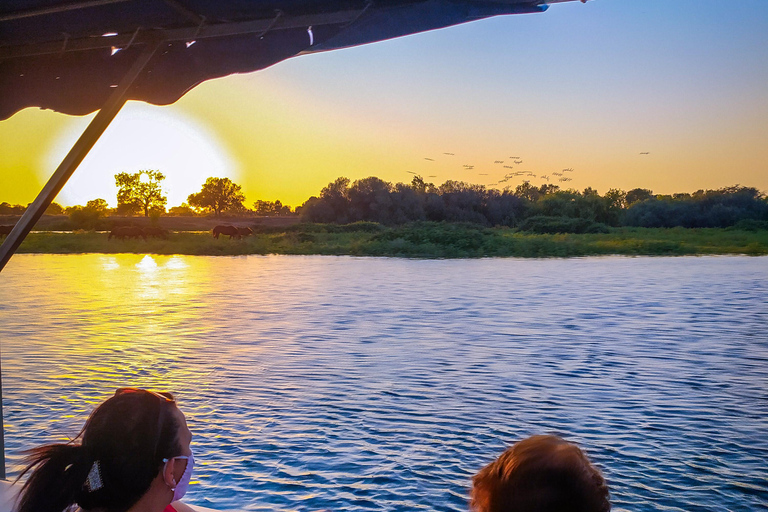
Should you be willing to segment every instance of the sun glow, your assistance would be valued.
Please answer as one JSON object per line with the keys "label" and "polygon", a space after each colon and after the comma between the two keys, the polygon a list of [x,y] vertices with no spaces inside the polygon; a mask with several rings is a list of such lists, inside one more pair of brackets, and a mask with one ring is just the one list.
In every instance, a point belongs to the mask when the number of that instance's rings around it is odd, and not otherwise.
{"label": "sun glow", "polygon": [[[114,174],[121,172],[135,173],[142,169],[157,169],[167,177],[161,185],[168,198],[168,207],[176,206],[186,201],[188,194],[199,191],[207,176],[228,177],[235,181],[239,180],[239,165],[231,156],[216,134],[199,123],[192,117],[170,109],[132,102],[124,107],[72,176],[57,198],[57,202],[65,205],[84,204],[91,199],[102,198],[115,207],[117,188],[114,181]],[[93,117],[89,116],[69,123],[62,131],[38,167],[41,180],[46,180],[61,161]]]}

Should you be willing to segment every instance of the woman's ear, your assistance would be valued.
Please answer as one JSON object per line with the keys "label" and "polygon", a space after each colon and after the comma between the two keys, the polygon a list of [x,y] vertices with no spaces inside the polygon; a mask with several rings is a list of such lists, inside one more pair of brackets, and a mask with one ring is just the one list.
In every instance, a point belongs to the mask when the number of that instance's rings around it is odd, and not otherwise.
{"label": "woman's ear", "polygon": [[162,470],[163,479],[166,485],[172,490],[174,490],[177,484],[175,479],[174,472],[175,464],[173,463],[173,459],[172,459],[164,463]]}

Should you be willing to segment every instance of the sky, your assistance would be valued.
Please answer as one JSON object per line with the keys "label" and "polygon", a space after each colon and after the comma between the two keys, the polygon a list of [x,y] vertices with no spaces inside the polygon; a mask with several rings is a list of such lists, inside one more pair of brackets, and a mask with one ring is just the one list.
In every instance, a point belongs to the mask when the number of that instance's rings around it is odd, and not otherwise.
{"label": "sky", "polygon": [[[64,207],[100,197],[115,207],[114,173],[156,168],[165,174],[169,208],[186,200],[210,176],[229,177],[242,186],[248,207],[256,200],[278,200],[296,207],[341,175],[354,180],[374,175],[392,183],[409,182],[415,173],[438,185],[449,179],[497,187],[516,186],[526,179],[535,185],[549,183],[575,189],[648,188],[657,193],[689,192],[739,184],[768,190],[768,0],[592,0],[554,4],[544,13],[498,17],[378,43],[289,59],[265,70],[203,82],[173,105],[160,107],[133,101],[127,104],[56,199]],[[93,116],[77,117],[27,108],[0,124],[0,202],[30,203]],[[505,174],[522,170],[537,177],[518,176],[499,184]],[[567,168],[572,181],[560,183],[555,173]]]}

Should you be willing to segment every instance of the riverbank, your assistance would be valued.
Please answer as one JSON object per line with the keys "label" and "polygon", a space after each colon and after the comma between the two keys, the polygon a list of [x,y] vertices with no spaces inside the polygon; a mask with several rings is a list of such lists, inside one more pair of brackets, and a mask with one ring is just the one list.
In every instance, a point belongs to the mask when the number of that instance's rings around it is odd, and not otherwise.
{"label": "riverbank", "polygon": [[106,232],[32,232],[21,246],[18,253],[134,253],[208,255],[270,254],[384,256],[426,258],[527,257],[571,257],[597,255],[698,255],[731,254],[768,255],[768,231],[764,230],[657,228],[615,228],[606,233],[582,234],[530,234],[506,228],[485,228],[469,224],[420,223],[390,228],[371,223],[359,223],[345,226],[314,224],[301,224],[284,228],[265,229],[241,240],[214,239],[209,232],[172,232],[168,239],[109,240]]}

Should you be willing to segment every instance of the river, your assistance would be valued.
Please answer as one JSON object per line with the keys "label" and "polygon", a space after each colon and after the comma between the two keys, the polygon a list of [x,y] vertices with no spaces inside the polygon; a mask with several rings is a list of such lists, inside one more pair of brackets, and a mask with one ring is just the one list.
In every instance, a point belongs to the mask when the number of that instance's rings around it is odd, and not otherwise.
{"label": "river", "polygon": [[307,256],[218,257],[119,255],[21,255],[15,256],[0,276],[0,314],[6,450],[10,474],[18,474],[22,449],[76,435],[91,409],[122,385],[174,391],[193,431],[197,464],[188,502],[223,510],[466,511],[470,476],[513,442],[534,433],[557,433],[581,445],[607,478],[615,511],[764,510],[768,495],[768,257],[723,257],[425,260]]}

